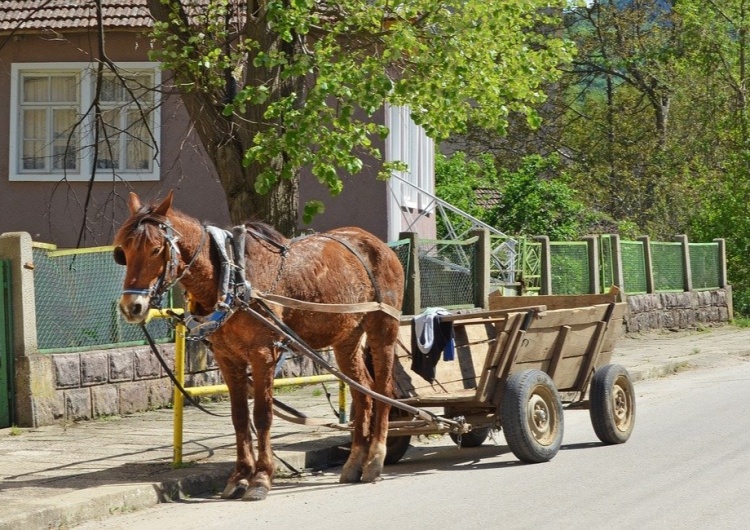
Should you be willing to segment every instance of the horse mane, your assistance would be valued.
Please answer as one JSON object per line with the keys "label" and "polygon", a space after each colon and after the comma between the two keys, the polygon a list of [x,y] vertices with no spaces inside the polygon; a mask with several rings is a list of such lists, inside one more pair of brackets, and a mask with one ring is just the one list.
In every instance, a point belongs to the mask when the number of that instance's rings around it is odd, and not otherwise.
{"label": "horse mane", "polygon": [[[144,205],[139,211],[129,217],[120,228],[115,237],[115,246],[120,245],[129,240],[133,240],[135,244],[139,245],[145,242],[154,245],[159,244],[164,235],[160,226],[168,222],[167,217],[155,213],[156,205]],[[248,221],[244,224],[247,230],[252,230],[266,239],[283,245],[287,239],[281,233],[270,225],[260,221]],[[172,208],[172,216],[186,218],[185,214]]]}
{"label": "horse mane", "polygon": [[249,221],[245,223],[246,229],[252,230],[265,238],[280,244],[285,244],[285,237],[277,230],[270,225],[266,223],[258,221]]}

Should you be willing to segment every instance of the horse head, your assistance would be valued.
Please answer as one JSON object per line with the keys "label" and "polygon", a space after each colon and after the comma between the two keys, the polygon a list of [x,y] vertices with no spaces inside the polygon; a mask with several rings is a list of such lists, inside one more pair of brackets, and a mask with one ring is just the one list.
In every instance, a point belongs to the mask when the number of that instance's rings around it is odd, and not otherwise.
{"label": "horse head", "polygon": [[140,323],[146,319],[150,306],[175,282],[177,269],[180,263],[180,255],[176,244],[177,238],[173,231],[169,217],[172,206],[173,194],[171,190],[167,197],[157,206],[143,206],[138,196],[131,192],[129,203],[130,217],[125,221],[115,237],[114,243],[115,247],[113,255],[115,262],[126,267],[126,271],[122,294],[119,303],[119,308],[128,323]]}

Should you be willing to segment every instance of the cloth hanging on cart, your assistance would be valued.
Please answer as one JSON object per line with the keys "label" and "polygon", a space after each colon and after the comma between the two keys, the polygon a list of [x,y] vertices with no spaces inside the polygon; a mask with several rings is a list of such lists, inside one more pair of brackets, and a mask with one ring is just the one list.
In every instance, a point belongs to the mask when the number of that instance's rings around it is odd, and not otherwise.
{"label": "cloth hanging on cart", "polygon": [[453,323],[449,321],[442,322],[439,316],[451,314],[446,310],[441,308],[428,308],[422,314],[415,316],[412,322],[412,359],[411,370],[418,374],[431,384],[435,380],[436,366],[442,354],[444,360],[449,361],[454,359],[455,353]]}

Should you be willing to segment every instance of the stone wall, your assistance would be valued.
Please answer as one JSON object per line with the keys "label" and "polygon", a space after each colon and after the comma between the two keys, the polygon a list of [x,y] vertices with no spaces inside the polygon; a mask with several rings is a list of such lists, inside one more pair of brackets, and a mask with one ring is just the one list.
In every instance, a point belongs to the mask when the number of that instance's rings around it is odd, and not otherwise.
{"label": "stone wall", "polygon": [[628,306],[625,325],[627,333],[638,333],[661,330],[675,330],[694,329],[727,323],[733,319],[732,310],[731,287],[707,291],[675,292],[633,295],[628,295],[626,299]]}
{"label": "stone wall", "polygon": [[[113,415],[122,415],[165,407],[171,404],[173,395],[172,382],[148,346],[72,353],[37,355],[48,368],[36,371],[36,381],[43,380],[40,375],[46,372],[51,380],[45,391],[34,395],[33,418],[27,423],[38,426],[60,422],[80,421]],[[212,352],[201,343],[189,341],[186,345],[186,364],[185,387],[223,384],[222,378]],[[306,357],[291,356],[281,368],[280,377],[294,377],[324,372]],[[171,370],[174,364],[174,344],[159,345],[160,353]],[[323,356],[330,362],[333,358],[331,354]]]}
{"label": "stone wall", "polygon": [[[44,409],[36,407],[34,423],[38,425],[61,421],[72,421],[85,420],[104,416],[128,414],[168,406],[172,400],[172,383],[156,357],[147,346],[107,350],[103,350],[75,353],[48,354],[53,385],[52,392],[46,396]],[[222,381],[211,352],[205,349],[188,348],[186,363],[186,386],[218,384]],[[174,362],[174,344],[159,345],[162,356],[171,370]]]}

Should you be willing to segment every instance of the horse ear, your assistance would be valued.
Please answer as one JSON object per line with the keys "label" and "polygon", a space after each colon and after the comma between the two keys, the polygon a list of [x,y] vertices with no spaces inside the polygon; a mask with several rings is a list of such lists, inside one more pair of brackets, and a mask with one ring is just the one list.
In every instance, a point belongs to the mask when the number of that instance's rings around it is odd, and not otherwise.
{"label": "horse ear", "polygon": [[172,206],[173,196],[173,190],[170,191],[166,198],[155,208],[154,213],[166,217],[168,212]]}
{"label": "horse ear", "polygon": [[131,214],[137,213],[141,208],[142,204],[138,196],[134,192],[130,192],[129,207]]}

